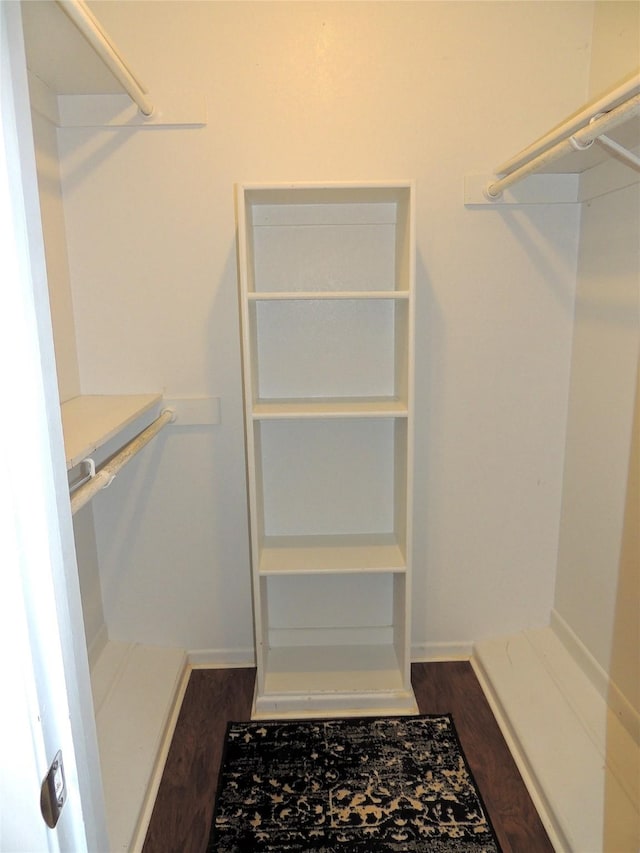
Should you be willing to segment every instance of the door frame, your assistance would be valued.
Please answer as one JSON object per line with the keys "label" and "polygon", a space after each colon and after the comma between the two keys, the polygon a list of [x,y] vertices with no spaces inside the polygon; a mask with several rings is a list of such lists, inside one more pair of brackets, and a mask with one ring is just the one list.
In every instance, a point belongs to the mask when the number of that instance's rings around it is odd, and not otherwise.
{"label": "door frame", "polygon": [[[53,344],[20,3],[13,0],[0,0],[0,281],[0,386],[4,392],[5,412],[0,421],[0,565],[0,599],[3,603],[3,669],[13,674],[12,708],[23,708],[29,719],[4,734],[11,748],[3,760],[3,785],[11,786],[13,798],[24,806],[23,813],[2,813],[3,837],[24,838],[25,848],[35,836],[46,838],[49,850],[102,851],[109,850],[94,713],[71,516]],[[55,829],[36,827],[32,823],[39,811],[40,785],[58,749],[62,750],[68,796]],[[10,825],[26,816],[29,825]]]}

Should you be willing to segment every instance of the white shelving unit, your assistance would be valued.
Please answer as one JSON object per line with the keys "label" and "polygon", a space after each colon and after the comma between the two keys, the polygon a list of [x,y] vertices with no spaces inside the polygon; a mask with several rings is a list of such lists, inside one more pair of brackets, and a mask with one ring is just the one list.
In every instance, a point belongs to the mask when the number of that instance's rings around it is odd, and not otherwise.
{"label": "white shelving unit", "polygon": [[410,682],[411,473],[412,469],[413,284],[414,274],[413,193],[411,182],[396,183],[268,186],[244,185],[238,188],[239,237],[248,476],[249,482],[257,672],[253,717],[352,715],[364,712],[407,714],[418,712]]}

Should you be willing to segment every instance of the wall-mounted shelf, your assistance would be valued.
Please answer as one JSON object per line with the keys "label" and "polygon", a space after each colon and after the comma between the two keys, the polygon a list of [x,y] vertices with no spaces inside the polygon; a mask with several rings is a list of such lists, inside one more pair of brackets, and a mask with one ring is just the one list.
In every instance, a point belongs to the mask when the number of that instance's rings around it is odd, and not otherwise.
{"label": "wall-mounted shelf", "polygon": [[59,0],[59,2],[27,2],[21,4],[31,103],[35,110],[59,127],[122,127],[149,128],[167,126],[199,127],[207,124],[206,102],[203,93],[188,91],[162,91],[151,97],[83,0]]}
{"label": "wall-mounted shelf", "polygon": [[70,470],[114,438],[136,420],[158,408],[162,400],[162,394],[148,394],[144,395],[85,395],[76,397],[62,404],[61,408],[67,470]]}
{"label": "wall-mounted shelf", "polygon": [[495,169],[493,174],[468,174],[465,178],[465,204],[472,207],[516,204],[579,203],[606,192],[601,177],[602,172],[615,190],[637,181],[635,173],[640,171],[640,73],[636,72],[605,95],[584,107],[561,124]]}

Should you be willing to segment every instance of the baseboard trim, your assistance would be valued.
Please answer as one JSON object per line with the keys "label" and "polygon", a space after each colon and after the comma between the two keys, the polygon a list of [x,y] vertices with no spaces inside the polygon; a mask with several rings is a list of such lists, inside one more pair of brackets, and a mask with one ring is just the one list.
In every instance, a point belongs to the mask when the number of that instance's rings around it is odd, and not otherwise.
{"label": "baseboard trim", "polygon": [[[187,659],[189,664],[193,669],[204,668],[247,668],[256,666],[255,652],[253,648],[241,648],[239,649],[196,649],[187,651]],[[413,644],[411,648],[411,662],[430,662],[464,660],[470,660],[473,653],[473,642],[461,641],[459,642],[430,642]]]}
{"label": "baseboard trim", "polygon": [[447,661],[470,660],[473,653],[473,642],[459,641],[461,642],[430,642],[413,644],[411,648],[411,661],[418,663]]}
{"label": "baseboard trim", "polygon": [[192,669],[206,669],[215,668],[219,669],[232,668],[248,668],[256,666],[255,651],[253,648],[242,648],[238,649],[211,649],[189,650],[187,653],[187,661]]}

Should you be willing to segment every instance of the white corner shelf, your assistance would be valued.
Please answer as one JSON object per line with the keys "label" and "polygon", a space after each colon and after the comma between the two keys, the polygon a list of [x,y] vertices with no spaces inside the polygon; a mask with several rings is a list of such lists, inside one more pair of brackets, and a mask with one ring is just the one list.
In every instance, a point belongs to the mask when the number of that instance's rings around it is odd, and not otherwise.
{"label": "white corner shelf", "polygon": [[62,403],[61,410],[67,470],[70,470],[114,438],[136,420],[156,409],[162,401],[162,394],[147,394],[143,395],[81,395]]}
{"label": "white corner shelf", "polygon": [[414,247],[412,182],[393,183],[259,186],[247,184],[238,188],[239,243],[243,352],[257,668],[253,718],[373,713],[402,714],[418,713],[410,681],[410,604]]}

